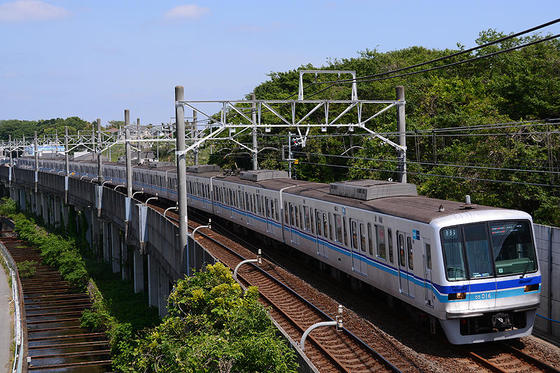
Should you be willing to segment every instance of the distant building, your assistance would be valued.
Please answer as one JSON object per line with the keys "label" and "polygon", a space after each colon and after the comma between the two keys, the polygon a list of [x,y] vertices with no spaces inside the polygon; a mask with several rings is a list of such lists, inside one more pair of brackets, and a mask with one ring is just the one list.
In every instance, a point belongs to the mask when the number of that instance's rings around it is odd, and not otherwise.
{"label": "distant building", "polygon": [[[37,148],[37,152],[39,153],[39,157],[45,154],[64,153],[65,149],[64,146],[60,145],[56,145],[52,144],[54,145],[38,145]],[[24,152],[24,156],[34,156],[35,154],[35,149],[34,145],[29,146],[25,147]]]}

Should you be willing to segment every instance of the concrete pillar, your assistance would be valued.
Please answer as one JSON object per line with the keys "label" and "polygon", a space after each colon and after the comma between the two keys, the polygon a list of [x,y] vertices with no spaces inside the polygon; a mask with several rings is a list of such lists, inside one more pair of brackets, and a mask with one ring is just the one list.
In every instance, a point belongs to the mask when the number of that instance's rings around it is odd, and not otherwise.
{"label": "concrete pillar", "polygon": [[133,250],[133,263],[134,267],[133,268],[134,292],[137,293],[144,291],[144,276],[143,255],[137,250]]}
{"label": "concrete pillar", "polygon": [[49,223],[48,204],[48,197],[46,194],[42,193],[40,193],[41,208],[41,212],[43,220],[48,226]]}
{"label": "concrete pillar", "polygon": [[120,245],[119,230],[116,225],[111,225],[110,230],[111,239],[112,265],[112,269],[113,273],[119,273],[121,266],[121,259],[120,253],[121,255]]}
{"label": "concrete pillar", "polygon": [[149,305],[157,307],[158,306],[159,292],[159,263],[156,262],[151,255],[148,254],[148,291]]}
{"label": "concrete pillar", "polygon": [[86,229],[86,240],[91,249],[92,245],[93,247],[92,220],[92,215],[93,213],[91,209],[85,209],[83,212],[87,226],[85,227],[80,227],[80,229]]}
{"label": "concrete pillar", "polygon": [[130,248],[119,235],[120,239],[121,251],[121,276],[122,280],[129,280],[130,278],[130,271],[129,254],[129,250],[134,250],[134,248]]}
{"label": "concrete pillar", "polygon": [[167,300],[169,293],[169,284],[170,280],[165,271],[160,268],[159,291],[159,297],[158,303],[159,315],[163,318],[167,313]]}
{"label": "concrete pillar", "polygon": [[[186,250],[186,262],[189,263],[188,232],[187,190],[186,185],[186,154],[180,154],[186,150],[185,139],[185,133],[184,110],[183,104],[178,104],[178,101],[184,100],[184,87],[180,86],[175,86],[176,116],[176,148],[178,153],[177,157],[177,188],[179,215],[179,234],[180,250]],[[190,275],[190,267],[186,268],[187,275]]]}
{"label": "concrete pillar", "polygon": [[108,222],[102,222],[103,235],[103,262],[108,263],[110,263],[110,258],[111,260],[110,253],[111,253],[110,248],[111,244],[110,227],[110,223]]}
{"label": "concrete pillar", "polygon": [[61,213],[61,204],[59,198],[55,197],[54,199],[53,197],[53,216],[54,224],[56,228],[60,228],[62,226]]}
{"label": "concrete pillar", "polygon": [[63,220],[62,223],[64,227],[67,227],[69,223],[69,207],[64,204],[64,201],[61,200],[60,203],[61,201],[62,220]]}

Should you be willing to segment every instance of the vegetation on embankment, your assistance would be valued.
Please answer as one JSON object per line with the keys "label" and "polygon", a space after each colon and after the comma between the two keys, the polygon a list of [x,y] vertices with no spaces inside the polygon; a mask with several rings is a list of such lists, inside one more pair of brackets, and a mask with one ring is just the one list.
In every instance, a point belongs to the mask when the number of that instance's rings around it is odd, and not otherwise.
{"label": "vegetation on embankment", "polygon": [[135,294],[132,282],[121,280],[120,273],[114,274],[109,265],[87,258],[86,263],[91,278],[87,290],[92,300],[92,308],[83,312],[80,325],[93,331],[105,331],[109,338],[113,363],[113,369],[120,372],[129,371],[133,357],[133,352],[144,329],[159,324],[160,320],[157,308],[148,307],[147,297],[145,293]]}
{"label": "vegetation on embankment", "polygon": [[43,228],[38,226],[33,218],[17,211],[15,201],[4,197],[0,206],[0,215],[10,218],[14,221],[15,229],[21,239],[26,241],[39,249],[44,263],[58,269],[62,276],[70,285],[75,291],[84,291],[88,282],[89,277],[86,268],[85,263],[79,251],[76,247],[74,239],[50,232]]}
{"label": "vegetation on embankment", "polygon": [[286,341],[276,335],[276,330],[268,316],[266,310],[258,301],[258,289],[251,286],[245,293],[233,278],[230,270],[220,263],[207,266],[206,271],[196,273],[192,276],[178,281],[168,299],[168,315],[160,325],[146,332],[133,354],[131,371],[148,372],[158,371],[171,373],[188,372],[294,372],[298,369],[294,352],[289,347]]}
{"label": "vegetation on embankment", "polygon": [[[140,330],[156,325],[160,322],[157,310],[148,306],[145,294],[134,294],[131,281],[121,281],[118,274],[113,274],[109,265],[97,262],[88,249],[82,229],[79,235],[76,223],[70,224],[66,235],[50,232],[38,225],[34,218],[17,211],[15,201],[3,197],[0,206],[0,214],[13,220],[18,236],[39,249],[44,263],[58,269],[65,280],[69,282],[73,289],[78,292],[87,290],[93,301],[92,309],[83,311],[81,322],[82,326],[95,330],[104,330],[108,334],[115,371],[126,371],[130,365],[131,357],[135,344],[136,333]],[[18,270],[21,277],[33,276],[37,263],[32,261],[18,263]],[[71,221],[77,217],[71,214]]]}

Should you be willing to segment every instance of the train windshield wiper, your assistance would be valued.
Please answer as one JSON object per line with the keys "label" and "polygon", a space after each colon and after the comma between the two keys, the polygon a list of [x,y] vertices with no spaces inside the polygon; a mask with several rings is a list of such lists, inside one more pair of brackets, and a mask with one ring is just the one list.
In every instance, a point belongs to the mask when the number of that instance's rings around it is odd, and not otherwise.
{"label": "train windshield wiper", "polygon": [[528,258],[525,268],[521,276],[520,275],[520,279],[525,277],[524,276],[527,274],[529,268],[529,264],[532,264],[533,263],[531,259]]}

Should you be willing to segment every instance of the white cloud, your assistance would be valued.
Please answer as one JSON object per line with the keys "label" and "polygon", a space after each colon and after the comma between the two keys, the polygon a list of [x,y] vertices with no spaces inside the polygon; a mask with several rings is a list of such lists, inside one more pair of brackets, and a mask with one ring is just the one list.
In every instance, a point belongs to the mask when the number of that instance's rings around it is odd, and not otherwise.
{"label": "white cloud", "polygon": [[40,0],[15,0],[17,1],[0,4],[0,22],[11,22],[32,21],[49,20],[63,18],[69,15],[69,11],[61,7],[55,6]]}
{"label": "white cloud", "polygon": [[183,5],[175,7],[171,9],[165,13],[165,18],[173,20],[190,19],[197,19],[201,17],[209,12],[208,8],[203,7],[193,4],[189,4],[187,5]]}

